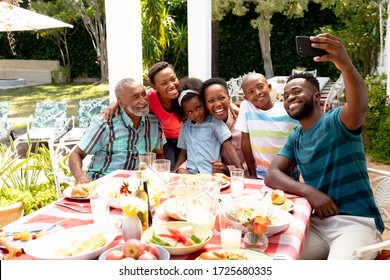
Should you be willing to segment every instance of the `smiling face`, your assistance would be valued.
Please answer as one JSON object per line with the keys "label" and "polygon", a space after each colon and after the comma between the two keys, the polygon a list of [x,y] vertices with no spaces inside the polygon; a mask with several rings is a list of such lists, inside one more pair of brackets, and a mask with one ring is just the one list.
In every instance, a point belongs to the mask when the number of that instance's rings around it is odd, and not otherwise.
{"label": "smiling face", "polygon": [[297,78],[288,82],[285,87],[283,96],[284,102],[284,107],[286,111],[293,119],[300,120],[304,119],[308,117],[313,113],[316,103],[319,102],[321,94],[317,91],[315,87],[304,79],[302,78]]}
{"label": "smiling face", "polygon": [[212,115],[218,120],[227,121],[228,117],[230,98],[226,90],[222,85],[218,84],[214,84],[207,87],[204,92],[204,96],[207,109],[211,115]]}
{"label": "smiling face", "polygon": [[272,101],[270,97],[270,91],[271,87],[268,83],[266,79],[263,75],[256,73],[251,73],[246,76],[243,81],[242,86],[243,91],[246,99],[259,109],[266,110],[271,109],[273,105]]}
{"label": "smiling face", "polygon": [[182,102],[182,106],[183,110],[188,117],[193,121],[198,123],[202,123],[205,119],[206,118],[205,109],[203,102],[201,100],[200,96],[194,96],[194,97],[188,100]]}
{"label": "smiling face", "polygon": [[123,87],[122,92],[118,95],[117,100],[118,104],[124,109],[129,116],[146,116],[149,112],[149,105],[147,96],[146,92],[144,88],[141,84],[137,83],[131,83]]}
{"label": "smiling face", "polygon": [[167,67],[156,73],[154,78],[154,82],[152,86],[158,93],[161,98],[166,99],[174,99],[178,98],[179,93],[178,88],[179,90],[179,82],[173,69],[169,67]]}

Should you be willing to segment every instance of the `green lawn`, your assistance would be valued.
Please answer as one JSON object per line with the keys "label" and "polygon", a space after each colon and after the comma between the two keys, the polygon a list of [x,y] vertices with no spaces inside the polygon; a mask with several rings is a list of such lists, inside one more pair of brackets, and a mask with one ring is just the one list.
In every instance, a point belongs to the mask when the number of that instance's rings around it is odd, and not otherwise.
{"label": "green lawn", "polygon": [[68,105],[67,114],[68,117],[77,116],[77,109],[79,100],[85,100],[109,98],[109,88],[108,84],[104,84],[96,85],[84,83],[72,83],[68,84],[53,84],[41,85],[16,89],[4,90],[0,90],[0,101],[11,101],[9,119],[14,123],[13,127],[16,129],[26,126],[24,122],[30,115],[34,115],[35,106],[36,102],[45,101],[66,101]]}

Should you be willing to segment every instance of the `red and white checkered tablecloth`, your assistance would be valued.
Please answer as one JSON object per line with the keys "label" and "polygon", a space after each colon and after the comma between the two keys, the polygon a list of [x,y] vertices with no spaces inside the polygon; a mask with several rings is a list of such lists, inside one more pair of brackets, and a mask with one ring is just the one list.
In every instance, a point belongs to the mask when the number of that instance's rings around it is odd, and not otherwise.
{"label": "red and white checkered tablecloth", "polygon": [[[307,234],[310,220],[310,216],[312,209],[308,201],[304,198],[286,194],[287,197],[294,201],[294,209],[291,213],[295,218],[285,232],[269,237],[269,244],[265,253],[270,256],[276,259],[285,259],[290,260],[299,259]],[[77,213],[67,209],[58,206],[53,203],[44,207],[37,211],[28,215],[13,223],[15,225],[27,223],[54,223],[62,220],[61,227],[68,228],[93,223],[92,216],[88,199],[84,208],[88,210],[88,213]],[[203,250],[188,255],[180,256],[170,256],[174,260],[191,260],[196,259],[202,252],[220,249],[220,237],[218,229],[214,229],[214,235]],[[263,180],[245,179],[245,189],[244,194],[259,194],[258,189],[262,192],[272,189],[264,185]],[[130,171],[118,170],[104,178],[105,181],[129,179],[134,172]],[[156,207],[156,211],[152,223],[157,224],[161,222],[172,220],[161,207]],[[120,221],[122,214],[121,209],[110,208],[111,222],[114,223]],[[123,241],[120,230],[118,230],[118,236],[109,246],[109,248],[116,246]],[[21,256],[14,259],[32,259],[34,258],[26,254],[22,254]],[[231,192],[229,187],[221,191],[221,195],[227,195]],[[3,248],[3,253],[8,253]]]}

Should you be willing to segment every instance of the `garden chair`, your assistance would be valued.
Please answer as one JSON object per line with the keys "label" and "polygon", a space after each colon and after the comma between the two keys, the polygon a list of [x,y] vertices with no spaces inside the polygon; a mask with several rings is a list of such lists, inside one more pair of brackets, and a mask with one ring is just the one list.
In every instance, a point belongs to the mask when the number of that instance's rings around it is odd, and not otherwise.
{"label": "garden chair", "polygon": [[[71,153],[76,147],[79,140],[70,141],[66,142],[56,142],[51,138],[48,143],[54,178],[55,186],[58,198],[63,198],[63,193],[61,184],[66,184],[66,186],[72,186],[75,184],[75,180],[70,171],[69,166],[69,157]],[[91,159],[91,156],[87,156],[83,161],[83,170],[86,171],[89,163]]]}
{"label": "garden chair", "polygon": [[241,86],[243,78],[244,77],[240,76],[237,78],[232,78],[227,82],[228,92],[232,102],[234,102],[233,103],[237,101],[242,97],[244,96]]}
{"label": "garden chair", "polygon": [[326,112],[334,108],[339,106],[340,101],[339,100],[341,95],[345,88],[345,87],[342,75],[340,75],[338,79],[336,81],[332,86],[328,94],[323,107],[323,111]]}
{"label": "garden chair", "polygon": [[315,70],[305,70],[297,69],[293,69],[292,72],[292,74],[299,73],[307,73],[311,74],[315,77],[317,77],[317,72],[316,68]]}
{"label": "garden chair", "polygon": [[30,116],[29,120],[27,122],[27,132],[20,136],[15,139],[15,148],[19,144],[25,142],[48,142],[50,138],[56,141],[68,131],[70,118],[69,120],[66,115],[67,111],[67,104],[64,100],[59,102],[37,102],[34,116]]}
{"label": "garden chair", "polygon": [[2,139],[10,136],[13,140],[15,139],[14,136],[13,132],[11,129],[11,124],[8,120],[10,102],[6,101],[4,102],[0,102],[0,139]]}
{"label": "garden chair", "polygon": [[[80,100],[78,106],[78,117],[73,116],[71,117],[72,121],[72,127],[62,138],[61,136],[60,142],[66,142],[71,141],[80,140],[84,133],[86,129],[90,124],[92,118],[99,115],[109,104],[109,99],[103,99],[101,100]],[[78,124],[76,127],[76,119]]]}
{"label": "garden chair", "polygon": [[[390,172],[382,171],[377,169],[369,168],[368,167],[368,171],[381,175],[371,180],[371,184],[374,189],[374,196],[375,202],[382,216],[383,221],[385,225],[385,230],[390,230],[390,216],[386,208],[389,209],[390,205]],[[381,251],[381,254],[375,259],[382,260],[386,259],[390,260],[390,239],[376,244],[361,247],[355,249],[353,253],[356,257],[360,258],[364,258],[368,253]]]}

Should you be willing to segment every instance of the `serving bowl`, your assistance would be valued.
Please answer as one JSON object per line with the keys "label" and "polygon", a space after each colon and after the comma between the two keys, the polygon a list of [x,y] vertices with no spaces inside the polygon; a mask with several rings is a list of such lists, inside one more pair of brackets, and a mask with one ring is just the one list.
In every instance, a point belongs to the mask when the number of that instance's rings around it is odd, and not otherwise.
{"label": "serving bowl", "polygon": [[[268,237],[282,232],[287,229],[294,219],[293,215],[288,212],[281,209],[269,203],[268,208],[268,214],[267,216],[270,220],[272,224],[268,225],[265,233]],[[262,211],[264,208],[264,203],[258,200],[236,199],[233,199],[222,202],[222,207],[229,218],[229,222],[237,226],[241,227],[244,234],[248,231],[246,227],[238,220],[233,217],[235,216],[228,213],[233,213],[236,209],[241,207],[253,209],[254,211],[258,211],[262,213]]]}
{"label": "serving bowl", "polygon": [[[208,227],[198,224],[189,222],[179,221],[173,222],[167,222],[161,223],[155,226],[162,227],[167,226],[176,229],[180,229],[185,227],[192,226],[193,228],[193,232],[196,236],[200,237],[203,241],[201,243],[192,245],[180,246],[175,247],[173,246],[165,246],[158,244],[157,245],[165,249],[172,255],[184,255],[192,253],[202,249],[208,243],[212,236],[212,231]],[[151,241],[151,239],[155,231],[154,226],[152,226],[145,230],[142,237],[144,241],[151,243],[155,243]]]}
{"label": "serving bowl", "polygon": [[[106,250],[109,244],[115,239],[118,234],[118,230],[114,226],[91,224],[87,225],[79,226],[52,233],[35,240],[27,244],[24,249],[25,253],[37,259],[46,260],[91,260],[95,259]],[[56,255],[57,251],[61,249],[69,246],[72,242],[86,238],[98,232],[102,232],[104,234],[106,241],[104,245],[92,251],[72,256],[60,256]]]}
{"label": "serving bowl", "polygon": [[[159,259],[157,260],[169,260],[170,258],[170,254],[165,248],[156,245],[157,249],[158,247],[159,255]],[[107,255],[111,252],[117,250],[122,250],[123,245],[121,246],[117,246],[109,249],[104,252],[100,255],[99,260],[106,260]]]}

